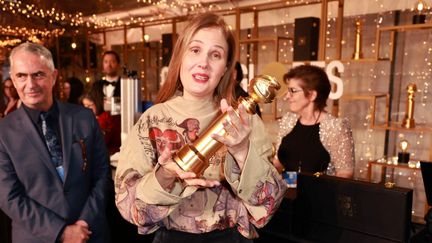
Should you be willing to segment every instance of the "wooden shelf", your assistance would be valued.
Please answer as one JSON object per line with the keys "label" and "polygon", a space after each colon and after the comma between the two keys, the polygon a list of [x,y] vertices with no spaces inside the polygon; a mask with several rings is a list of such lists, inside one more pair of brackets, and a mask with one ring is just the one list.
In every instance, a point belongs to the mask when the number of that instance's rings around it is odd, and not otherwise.
{"label": "wooden shelf", "polygon": [[370,62],[371,63],[375,63],[381,61],[390,61],[390,58],[382,58],[378,59],[372,58],[363,58],[361,59],[339,59],[319,60],[308,60],[290,61],[280,61],[280,63],[285,64],[291,65],[293,63],[297,62],[301,62],[306,64],[310,64],[312,62],[316,62],[323,61],[327,64],[333,61],[339,61],[343,63],[366,63]]}
{"label": "wooden shelf", "polygon": [[[377,101],[380,97],[380,99],[385,99],[385,116],[387,119],[389,112],[389,105],[390,97],[388,93],[378,92],[374,92],[370,93],[355,93],[343,95],[340,100],[358,100],[369,101],[372,108],[370,115],[371,115],[371,128],[374,128],[375,124],[376,110]],[[388,125],[387,123],[383,125]]]}
{"label": "wooden shelf", "polygon": [[355,63],[357,62],[361,63],[366,62],[370,62],[374,63],[378,61],[390,61],[390,58],[378,58],[380,59],[372,58],[373,57],[369,58],[353,59],[342,59],[341,61],[345,63],[351,62]]}
{"label": "wooden shelf", "polygon": [[264,37],[252,38],[243,39],[239,40],[239,41],[240,44],[251,43],[270,42],[276,42],[283,39],[286,40],[293,40],[293,38],[292,37],[280,36],[268,36]]}
{"label": "wooden shelf", "polygon": [[369,93],[358,93],[344,94],[341,98],[341,99],[352,100],[369,100],[388,96],[388,94],[383,92],[373,92]]}
{"label": "wooden shelf", "polygon": [[[407,163],[398,163],[396,164],[383,162],[373,161],[369,161],[368,163],[367,176],[367,180],[372,183],[372,171],[373,167],[381,168],[380,169],[380,181],[377,183],[384,183],[386,171],[387,168],[392,169],[392,178],[390,182],[394,182],[394,177],[395,169],[412,170],[410,171],[415,172],[421,174],[421,169],[415,166],[411,166]],[[418,223],[424,223],[424,219],[422,222],[422,218],[412,215],[412,220]],[[427,201],[424,206],[424,210],[425,214],[428,211],[429,207]],[[413,190],[417,190],[417,187],[413,187]],[[394,186],[400,186],[398,185],[394,184],[396,185]],[[417,161],[415,160],[410,160],[413,161]],[[415,198],[412,200],[416,200]]]}
{"label": "wooden shelf", "polygon": [[390,45],[389,61],[393,60],[394,55],[392,46],[395,40],[395,32],[399,32],[415,30],[424,29],[428,29],[432,28],[432,23],[425,23],[423,24],[415,24],[405,25],[391,26],[387,26],[381,27],[376,29],[376,35],[375,46],[377,49],[375,53],[375,60],[379,60],[384,58],[379,57],[380,51],[381,40],[381,36],[382,32],[390,31]]}
{"label": "wooden shelf", "polygon": [[414,24],[406,25],[390,26],[386,26],[378,28],[379,31],[401,31],[412,30],[423,29],[427,29],[432,28],[432,23],[425,23],[423,24]]}
{"label": "wooden shelf", "polygon": [[401,123],[399,122],[391,122],[391,123],[387,125],[385,124],[381,125],[373,124],[372,123],[371,128],[377,129],[381,129],[393,131],[408,132],[424,132],[429,133],[427,132],[432,132],[432,127],[431,125],[423,124],[415,124],[417,125],[413,128],[408,128],[402,127]]}

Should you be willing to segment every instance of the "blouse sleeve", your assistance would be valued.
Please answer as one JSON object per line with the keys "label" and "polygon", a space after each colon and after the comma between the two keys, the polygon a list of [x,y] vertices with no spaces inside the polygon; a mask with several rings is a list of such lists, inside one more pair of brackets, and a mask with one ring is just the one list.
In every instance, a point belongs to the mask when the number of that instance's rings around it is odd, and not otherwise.
{"label": "blouse sleeve", "polygon": [[354,170],[354,144],[352,132],[350,124],[348,118],[334,118],[329,124],[328,128],[323,130],[324,131],[321,135],[325,137],[325,143],[328,150],[330,154],[332,170],[335,172],[339,170]]}
{"label": "blouse sleeve", "polygon": [[281,177],[271,162],[272,146],[263,123],[257,116],[253,116],[252,127],[252,131],[250,137],[250,145],[248,154],[242,172],[232,156],[228,154],[226,160],[224,168],[225,175],[228,182],[233,190],[241,200],[248,211],[250,217],[249,221],[258,227],[263,227],[270,219],[282,200],[286,190],[286,186]]}
{"label": "blouse sleeve", "polygon": [[189,196],[197,190],[193,187],[187,187],[183,189],[178,181],[175,183],[173,189],[169,192],[165,191],[160,185],[156,178],[155,173],[158,167],[157,163],[157,150],[156,145],[151,142],[149,135],[149,122],[150,118],[144,113],[128,135],[127,139],[121,149],[115,179],[115,189],[116,195],[115,199],[118,210],[125,219],[138,226],[140,233],[146,234],[151,233],[158,229],[162,220],[168,216],[179,204],[182,199]]}

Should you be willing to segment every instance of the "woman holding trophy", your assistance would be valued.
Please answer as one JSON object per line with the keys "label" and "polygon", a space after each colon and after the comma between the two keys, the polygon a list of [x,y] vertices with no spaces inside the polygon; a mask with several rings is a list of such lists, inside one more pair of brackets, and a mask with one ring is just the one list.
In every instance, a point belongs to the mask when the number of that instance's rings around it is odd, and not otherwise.
{"label": "woman holding trophy", "polygon": [[[207,240],[211,242],[250,242],[258,236],[254,227],[261,227],[265,225],[276,210],[284,194],[286,187],[281,177],[271,163],[272,145],[268,137],[263,123],[257,115],[251,115],[247,106],[243,101],[239,104],[233,98],[235,82],[232,78],[236,41],[231,31],[222,18],[215,14],[207,13],[198,16],[191,20],[179,37],[174,48],[166,81],[161,88],[157,98],[157,104],[146,111],[135,125],[121,149],[115,181],[116,204],[123,217],[137,226],[140,234],[148,234],[156,231],[154,242],[200,242]],[[222,146],[210,146],[215,152],[207,153],[208,146],[202,144],[218,144]],[[203,132],[209,127],[219,132]],[[219,116],[218,123],[211,123]],[[200,166],[188,166],[197,162]],[[221,110],[224,116],[220,116]]]}

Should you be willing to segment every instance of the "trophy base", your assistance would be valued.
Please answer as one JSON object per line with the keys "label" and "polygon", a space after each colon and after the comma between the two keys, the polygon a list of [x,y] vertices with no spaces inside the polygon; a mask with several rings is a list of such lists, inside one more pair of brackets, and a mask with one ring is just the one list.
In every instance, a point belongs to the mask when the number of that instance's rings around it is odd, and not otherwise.
{"label": "trophy base", "polygon": [[354,53],[352,59],[355,60],[359,60],[363,58],[363,54],[361,53]]}
{"label": "trophy base", "polygon": [[422,14],[415,14],[414,16],[413,14],[412,23],[415,24],[421,24],[425,23],[426,17],[426,15]]}
{"label": "trophy base", "polygon": [[405,152],[399,152],[398,155],[398,163],[408,163],[410,159],[410,154]]}
{"label": "trophy base", "polygon": [[413,119],[405,118],[402,122],[402,127],[409,129],[414,128],[415,126],[415,120]]}
{"label": "trophy base", "polygon": [[201,176],[207,167],[209,166],[207,161],[197,152],[195,148],[188,144],[187,144],[183,147],[175,154],[173,158],[174,160],[181,169],[187,172],[194,172],[197,176]]}

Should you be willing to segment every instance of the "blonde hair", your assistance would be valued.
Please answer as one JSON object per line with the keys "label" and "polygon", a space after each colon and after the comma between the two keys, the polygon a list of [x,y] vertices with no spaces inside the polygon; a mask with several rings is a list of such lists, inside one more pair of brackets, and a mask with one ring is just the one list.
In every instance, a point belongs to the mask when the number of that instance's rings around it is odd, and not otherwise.
{"label": "blonde hair", "polygon": [[203,28],[219,28],[222,32],[228,45],[228,49],[227,64],[226,63],[227,70],[222,77],[214,92],[214,96],[218,102],[223,98],[227,99],[228,103],[231,104],[235,102],[234,97],[234,83],[231,76],[235,62],[234,58],[236,50],[236,40],[232,32],[222,17],[212,13],[205,13],[197,16],[192,19],[179,37],[175,45],[169,67],[166,81],[160,89],[156,99],[156,103],[161,103],[166,101],[175,95],[176,91],[183,89],[180,78],[180,71],[183,57],[187,49],[188,44],[196,33]]}

